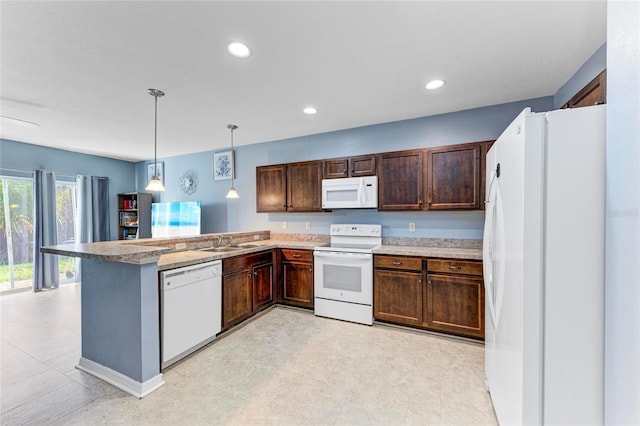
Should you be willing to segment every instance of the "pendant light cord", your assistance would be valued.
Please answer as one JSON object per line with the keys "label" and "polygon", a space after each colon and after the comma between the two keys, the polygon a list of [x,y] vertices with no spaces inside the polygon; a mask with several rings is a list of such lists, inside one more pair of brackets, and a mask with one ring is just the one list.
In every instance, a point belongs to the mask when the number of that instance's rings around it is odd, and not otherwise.
{"label": "pendant light cord", "polygon": [[233,189],[234,185],[235,163],[235,154],[233,148],[234,147],[233,140],[233,134],[235,129],[237,129],[237,126],[233,124],[228,124],[226,128],[230,129],[231,135],[231,147],[233,163],[233,168],[231,176],[232,182],[231,186]]}
{"label": "pendant light cord", "polygon": [[155,99],[155,106],[154,127],[154,178],[157,178],[157,103],[158,97],[155,93],[154,95]]}

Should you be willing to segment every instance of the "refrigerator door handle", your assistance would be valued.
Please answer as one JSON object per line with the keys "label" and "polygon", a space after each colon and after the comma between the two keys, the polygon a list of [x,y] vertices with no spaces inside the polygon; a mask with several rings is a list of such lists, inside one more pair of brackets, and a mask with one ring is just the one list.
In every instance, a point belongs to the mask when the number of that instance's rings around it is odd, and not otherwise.
{"label": "refrigerator door handle", "polygon": [[483,244],[483,270],[485,285],[490,316],[494,326],[497,326],[494,280],[495,276],[495,262],[494,262],[496,230],[496,201],[497,187],[496,174],[494,171],[491,175],[488,194],[488,200],[484,201],[487,204]]}

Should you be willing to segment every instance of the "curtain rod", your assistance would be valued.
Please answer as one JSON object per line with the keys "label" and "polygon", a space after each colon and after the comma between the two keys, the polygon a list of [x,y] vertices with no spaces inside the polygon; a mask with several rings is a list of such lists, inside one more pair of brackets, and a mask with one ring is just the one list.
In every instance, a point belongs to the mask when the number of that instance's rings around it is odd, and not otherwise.
{"label": "curtain rod", "polygon": [[[20,173],[33,174],[34,170],[25,170],[15,169],[0,167],[0,171],[7,171]],[[64,174],[60,174],[56,173],[56,177],[57,176],[68,178],[72,178],[75,179],[79,174],[72,175]],[[108,179],[111,180],[111,178]]]}

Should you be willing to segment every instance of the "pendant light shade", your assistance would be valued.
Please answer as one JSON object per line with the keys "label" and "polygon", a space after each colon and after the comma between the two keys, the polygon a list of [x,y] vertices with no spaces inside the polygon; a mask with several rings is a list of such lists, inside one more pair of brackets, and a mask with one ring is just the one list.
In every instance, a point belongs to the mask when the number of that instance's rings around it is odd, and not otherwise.
{"label": "pendant light shade", "polygon": [[155,192],[159,192],[166,191],[158,175],[157,150],[157,105],[158,97],[164,96],[164,92],[156,89],[148,89],[148,93],[155,97],[155,116],[154,139],[154,175],[145,188],[145,190]]}
{"label": "pendant light shade", "polygon": [[[231,187],[228,192],[226,196],[227,199],[238,199],[239,195],[234,186],[235,163],[234,166],[231,175]],[[228,124],[226,128],[230,129],[231,135],[231,145],[232,157],[235,161],[235,155],[233,149],[233,133],[237,126],[232,124]]]}

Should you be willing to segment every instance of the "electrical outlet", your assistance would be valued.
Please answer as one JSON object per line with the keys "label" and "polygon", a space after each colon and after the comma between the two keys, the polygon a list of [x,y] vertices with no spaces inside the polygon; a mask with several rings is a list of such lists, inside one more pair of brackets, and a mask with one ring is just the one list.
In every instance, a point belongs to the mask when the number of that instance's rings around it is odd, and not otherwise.
{"label": "electrical outlet", "polygon": [[254,240],[258,240],[260,239],[260,235],[255,234],[254,236],[253,234],[253,238]]}
{"label": "electrical outlet", "polygon": [[409,223],[409,232],[415,232],[416,228],[415,227],[415,223]]}
{"label": "electrical outlet", "polygon": [[287,229],[288,227],[288,225],[286,221],[282,223],[282,227],[283,229]]}
{"label": "electrical outlet", "polygon": [[306,222],[305,224],[305,228],[306,230],[310,230],[311,226],[310,227],[310,222]]}
{"label": "electrical outlet", "polygon": [[186,248],[186,243],[176,243],[175,248],[177,250],[185,250]]}

